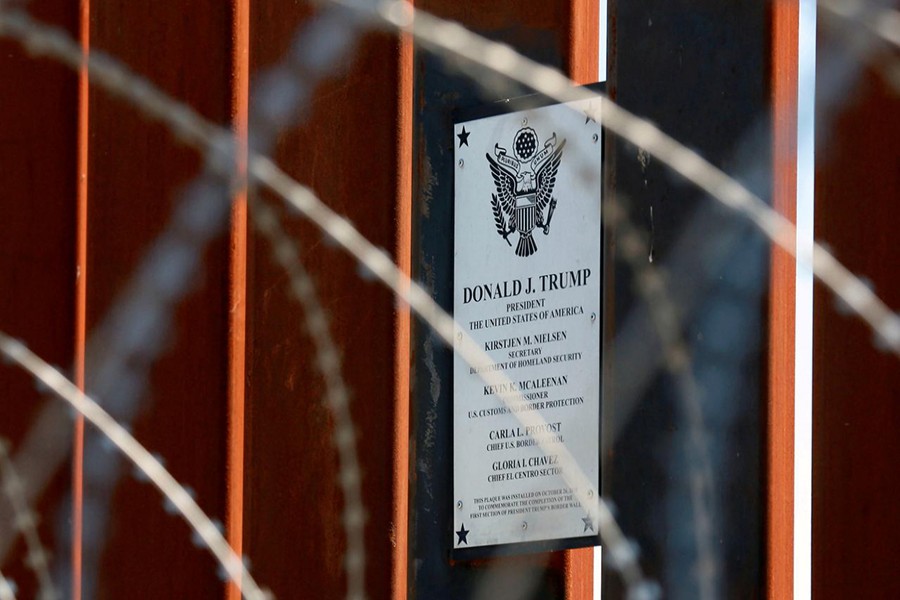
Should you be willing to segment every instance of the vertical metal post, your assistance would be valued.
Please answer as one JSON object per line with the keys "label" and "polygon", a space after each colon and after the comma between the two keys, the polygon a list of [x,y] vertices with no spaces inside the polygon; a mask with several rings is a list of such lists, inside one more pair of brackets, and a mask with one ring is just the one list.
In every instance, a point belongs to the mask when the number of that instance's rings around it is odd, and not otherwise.
{"label": "vertical metal post", "polygon": [[[680,313],[678,333],[691,360],[689,370],[699,392],[687,395],[676,386],[677,378],[666,371],[666,358],[650,312],[634,291],[635,278],[624,261],[616,265],[612,389],[603,413],[607,416],[604,491],[617,508],[621,527],[637,544],[645,574],[659,583],[667,596],[716,597],[735,589],[748,596],[761,595],[766,585],[764,528],[767,512],[765,435],[767,423],[769,338],[758,333],[772,331],[766,309],[770,300],[769,254],[764,239],[748,225],[672,175],[662,163],[641,149],[617,140],[612,150],[611,192],[648,243],[646,264],[664,273],[667,299]],[[741,180],[763,198],[771,197],[773,141],[771,123],[772,78],[771,71],[772,25],[770,6],[758,3],[722,5],[714,1],[650,0],[639,3],[609,0],[610,69],[608,86],[611,97]],[[616,573],[605,568],[604,597],[621,597]]]}
{"label": "vertical metal post", "polygon": [[[227,504],[226,529],[228,542],[237,555],[242,555],[243,550],[245,419],[247,324],[248,198],[244,188],[236,193],[232,204],[229,240],[228,387],[228,441],[226,483]],[[236,169],[239,177],[244,178],[247,173],[247,156],[250,84],[249,80],[250,0],[232,0],[232,53],[233,73],[231,83],[231,102],[232,124],[238,149]],[[226,596],[227,600],[239,600],[242,591],[231,582],[227,587]]]}
{"label": "vertical metal post", "polygon": [[[766,589],[769,598],[782,598],[793,596],[794,472],[794,444],[796,273],[794,258],[783,250],[776,248],[772,250],[770,282],[767,427],[767,443],[766,450],[768,478],[766,533]],[[797,190],[797,135],[799,20],[799,0],[776,0],[773,4],[771,85],[773,152],[773,207],[796,224]]]}
{"label": "vertical metal post", "polygon": [[[84,391],[85,377],[87,295],[88,184],[89,136],[89,85],[87,61],[90,50],[90,0],[82,0],[79,4],[79,37],[81,45],[83,62],[78,75],[77,176],[76,217],[74,347],[73,373],[74,383]],[[72,569],[71,582],[72,600],[81,600],[82,586],[83,501],[84,465],[84,417],[78,413],[74,420],[72,459],[72,539],[71,543]]]}
{"label": "vertical metal post", "polygon": [[[900,448],[900,371],[896,356],[879,348],[879,340],[857,319],[847,316],[838,302],[820,285],[814,291],[813,353],[814,365],[813,387],[812,540],[812,598],[821,599],[856,597],[900,597],[897,542],[900,537],[900,512],[896,508],[900,492],[900,478],[895,476]],[[896,241],[900,192],[900,96],[888,73],[879,45],[866,61],[848,54],[847,36],[860,26],[855,23],[847,25],[820,9],[816,73],[816,139],[815,237],[829,244],[842,262],[853,272],[871,280],[875,292],[895,311],[900,307],[900,280],[897,276],[900,248]]]}
{"label": "vertical metal post", "polygon": [[[472,598],[478,589],[526,574],[532,579],[531,598],[587,598],[591,585],[590,550],[536,555],[472,562],[450,562],[449,555],[452,530],[451,493],[452,351],[441,344],[426,328],[416,323],[413,330],[412,424],[414,445],[411,453],[410,554],[410,598]],[[451,309],[453,265],[453,146],[452,115],[455,110],[469,108],[501,99],[484,95],[473,82],[450,71],[442,61],[417,47],[414,56],[413,214],[412,267],[414,278],[427,287],[441,306]],[[549,65],[567,70],[578,80],[588,82],[597,71],[597,14],[595,4],[581,1],[465,3],[438,1],[417,2],[418,7],[451,19],[489,37],[511,44],[519,51]]]}

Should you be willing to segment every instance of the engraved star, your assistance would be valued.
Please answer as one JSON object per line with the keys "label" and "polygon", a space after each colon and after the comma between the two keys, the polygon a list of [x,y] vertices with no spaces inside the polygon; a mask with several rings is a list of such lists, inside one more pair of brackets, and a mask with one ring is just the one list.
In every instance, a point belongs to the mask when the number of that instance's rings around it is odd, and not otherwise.
{"label": "engraved star", "polygon": [[593,531],[594,531],[594,527],[591,518],[588,516],[581,518],[584,523],[584,528],[583,532],[587,532],[588,530]]}
{"label": "engraved star", "polygon": [[465,529],[464,523],[462,524],[461,529],[456,532],[458,539],[457,544],[466,543],[464,544],[468,545],[467,536],[470,531]]}
{"label": "engraved star", "polygon": [[464,125],[461,132],[456,135],[459,139],[459,147],[462,147],[464,145],[468,146],[468,138],[471,132],[467,132]]}

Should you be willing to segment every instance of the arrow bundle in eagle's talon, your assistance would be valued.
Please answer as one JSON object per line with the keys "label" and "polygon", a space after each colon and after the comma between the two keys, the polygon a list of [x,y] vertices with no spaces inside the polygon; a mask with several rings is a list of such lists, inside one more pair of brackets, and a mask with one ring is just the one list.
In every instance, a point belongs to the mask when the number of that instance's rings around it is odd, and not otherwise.
{"label": "arrow bundle in eagle's talon", "polygon": [[547,219],[546,224],[543,225],[543,233],[548,236],[549,233],[549,229],[554,211],[557,204],[557,201],[555,197],[553,197],[549,206]]}

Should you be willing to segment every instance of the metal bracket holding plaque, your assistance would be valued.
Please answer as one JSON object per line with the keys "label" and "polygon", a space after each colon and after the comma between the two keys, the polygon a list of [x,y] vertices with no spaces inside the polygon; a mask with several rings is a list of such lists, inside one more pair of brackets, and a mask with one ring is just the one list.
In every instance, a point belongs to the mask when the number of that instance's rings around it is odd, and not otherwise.
{"label": "metal bracket holding plaque", "polygon": [[[461,115],[454,124],[455,168],[454,317],[459,327],[483,348],[494,363],[470,367],[455,353],[453,371],[453,510],[452,557],[460,559],[598,545],[597,526],[563,479],[554,452],[543,453],[536,441],[567,448],[587,476],[590,497],[600,494],[600,388],[602,320],[601,216],[602,166],[602,133],[600,125],[587,115],[588,103],[535,105],[523,110],[490,116]],[[524,427],[502,398],[508,393],[521,394],[529,410],[538,411],[547,424],[539,431]],[[511,390],[485,384],[479,371],[501,369],[509,376]]]}

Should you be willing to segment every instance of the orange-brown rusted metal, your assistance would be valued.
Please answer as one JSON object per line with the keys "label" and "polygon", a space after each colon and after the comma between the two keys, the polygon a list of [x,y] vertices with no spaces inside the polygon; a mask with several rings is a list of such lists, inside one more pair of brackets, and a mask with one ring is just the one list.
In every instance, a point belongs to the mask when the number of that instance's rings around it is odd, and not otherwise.
{"label": "orange-brown rusted metal", "polygon": [[[794,371],[795,339],[796,274],[794,258],[779,248],[772,248],[769,305],[768,399],[765,418],[766,430],[767,499],[766,504],[766,589],[768,598],[789,598],[793,592]],[[799,34],[799,0],[778,0],[772,4],[771,96],[773,124],[773,207],[791,221],[796,222],[798,68]]]}
{"label": "orange-brown rusted metal", "polygon": [[[345,591],[343,501],[337,477],[337,458],[332,439],[333,423],[323,400],[324,385],[313,363],[317,356],[303,324],[301,309],[288,293],[284,271],[272,263],[267,243],[251,232],[248,256],[248,318],[244,522],[244,552],[252,558],[256,575],[279,597],[301,596],[310,591],[322,597],[342,597]],[[402,391],[397,389],[401,320],[391,293],[359,277],[357,265],[342,252],[322,242],[322,235],[306,222],[289,216],[284,223],[287,233],[298,242],[305,268],[312,274],[333,335],[343,349],[342,370],[352,392],[351,407],[362,471],[362,490],[365,509],[366,589],[370,598],[389,598],[406,565],[393,564],[402,555],[397,493],[404,487],[395,438],[403,436]],[[402,126],[397,125],[403,85],[398,67],[400,51],[395,37],[381,34],[365,37],[344,71],[334,68],[335,77],[319,86],[305,115],[305,125],[289,130],[276,141],[275,159],[293,176],[312,187],[336,211],[347,215],[375,244],[398,252],[404,236],[397,189],[403,182]],[[297,29],[313,12],[308,5],[282,1],[252,6],[250,21],[250,55],[251,77],[282,58]]]}
{"label": "orange-brown rusted metal", "polygon": [[[0,40],[0,81],[6,83],[0,115],[0,211],[3,228],[0,245],[0,329],[21,340],[50,363],[67,367],[73,363],[75,342],[76,238],[78,78],[66,67],[47,60],[37,60],[16,43],[5,39]],[[29,376],[5,364],[0,369],[0,436],[11,442],[11,454],[20,453],[37,416],[51,400],[35,387]],[[25,489],[33,510],[42,516],[38,531],[44,545],[53,549],[63,538],[57,536],[55,512],[71,488],[73,476],[67,465],[53,476],[36,482],[41,491],[33,495],[31,484]],[[14,529],[5,495],[0,492],[0,546],[0,570],[18,585],[18,598],[37,597],[37,584],[26,564],[23,545],[10,545]],[[36,0],[28,4],[29,13],[78,37],[79,24],[78,4],[62,0]],[[39,441],[40,453],[53,455],[53,460],[71,451],[72,440],[66,430],[56,439]]]}
{"label": "orange-brown rusted metal", "polygon": [[[845,314],[829,292],[817,284],[814,295],[813,451],[812,544],[812,597],[816,600],[851,598],[900,598],[897,541],[900,537],[898,458],[900,454],[900,371],[896,357],[877,348],[871,332],[860,321]],[[815,236],[831,245],[842,262],[853,272],[870,278],[878,295],[895,311],[900,304],[900,246],[897,242],[898,206],[900,195],[900,97],[880,71],[882,64],[878,52],[847,88],[831,89],[829,82],[834,63],[827,59],[847,53],[842,33],[823,27],[818,32],[817,102],[815,220]],[[838,94],[846,101],[836,107],[828,101]]]}
{"label": "orange-brown rusted metal", "polygon": [[[599,0],[571,0],[569,6],[569,41],[568,52],[569,76],[578,84],[596,83],[599,70]],[[593,570],[594,550],[590,548],[565,551],[564,564],[565,597],[569,600],[590,600],[593,596]]]}
{"label": "orange-brown rusted metal", "polygon": [[[168,347],[153,367],[141,411],[133,425],[134,435],[153,452],[160,452],[175,478],[194,489],[198,503],[213,517],[227,519],[226,482],[228,409],[229,243],[227,234],[215,239],[202,257],[202,269],[186,299],[178,305]],[[163,126],[147,121],[131,106],[93,87],[90,94],[88,254],[87,326],[89,332],[102,319],[172,215],[185,185],[199,174],[203,162],[196,152],[179,144]],[[91,3],[90,46],[111,54],[211,120],[226,125],[231,117],[231,84],[232,14],[217,1],[204,0],[188,3]],[[115,490],[109,510],[102,560],[97,572],[99,595],[106,597],[203,598],[222,597],[226,590],[209,558],[195,547],[185,524],[166,513],[160,496],[124,472]],[[100,435],[88,427],[86,444]]]}
{"label": "orange-brown rusted metal", "polygon": [[[86,329],[87,271],[88,166],[89,126],[89,86],[87,60],[90,49],[90,0],[81,0],[79,7],[79,34],[83,62],[78,75],[77,170],[75,276],[74,347],[73,375],[75,384],[84,391]],[[72,545],[71,549],[72,563],[72,600],[80,600],[82,592],[83,485],[84,479],[84,417],[79,413],[75,418],[73,436],[72,467]]]}
{"label": "orange-brown rusted metal", "polygon": [[[390,597],[395,600],[405,600],[408,596],[408,546],[410,399],[410,338],[411,332],[410,311],[407,306],[398,303],[395,334],[394,391],[393,474],[393,492],[394,500],[391,539],[393,553]],[[397,93],[397,188],[396,211],[397,216],[395,258],[403,274],[410,275],[412,256],[412,184],[413,76],[413,43],[410,37],[401,35],[398,62],[399,83]]]}
{"label": "orange-brown rusted metal", "polygon": [[[227,540],[236,554],[241,555],[243,551],[245,412],[246,366],[246,323],[248,219],[247,187],[237,191],[233,200],[229,238],[228,409],[228,438],[226,495],[226,530]],[[249,108],[250,0],[233,0],[231,105],[232,123],[238,148],[236,169],[240,178],[246,178]],[[230,582],[225,593],[228,600],[238,600],[241,596],[241,589]]]}
{"label": "orange-brown rusted metal", "polygon": [[[87,59],[91,44],[91,0],[82,0],[79,4],[79,33],[83,63],[78,73],[78,162],[75,230],[75,346],[73,350],[74,358],[72,369],[75,383],[80,389],[84,390],[84,357],[86,336],[85,321],[87,314],[87,235],[88,189],[87,175],[88,165],[88,91],[88,78]],[[72,449],[72,600],[81,600],[81,551],[84,509],[83,505],[84,479],[84,417],[80,414],[75,416]]]}

